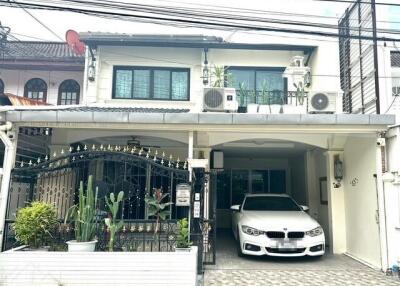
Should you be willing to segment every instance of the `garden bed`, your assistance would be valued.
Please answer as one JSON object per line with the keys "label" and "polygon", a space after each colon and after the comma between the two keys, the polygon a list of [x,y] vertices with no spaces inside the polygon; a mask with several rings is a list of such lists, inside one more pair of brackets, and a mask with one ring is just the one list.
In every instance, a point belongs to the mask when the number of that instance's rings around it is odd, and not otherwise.
{"label": "garden bed", "polygon": [[102,252],[80,253],[61,252],[55,251],[51,252],[23,251],[19,248],[0,253],[0,277],[1,285],[105,285],[185,285],[195,285],[197,272],[197,247],[192,247],[190,251],[184,252]]}

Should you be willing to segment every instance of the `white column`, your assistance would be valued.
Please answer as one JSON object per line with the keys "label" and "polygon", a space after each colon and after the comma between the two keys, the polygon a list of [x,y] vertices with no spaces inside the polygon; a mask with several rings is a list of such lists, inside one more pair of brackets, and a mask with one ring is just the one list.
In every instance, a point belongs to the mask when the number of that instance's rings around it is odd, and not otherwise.
{"label": "white column", "polygon": [[382,175],[382,166],[383,168],[382,159],[382,152],[385,148],[385,146],[377,145],[376,148],[376,186],[377,190],[378,210],[379,228],[380,244],[381,260],[382,270],[385,271],[391,266],[388,263],[388,252],[387,238],[386,215],[386,209],[384,188]]}
{"label": "white column", "polygon": [[[188,162],[191,159],[193,159],[193,151],[194,137],[194,133],[193,131],[189,131],[188,136]],[[189,172],[189,182],[193,181],[192,180],[192,168],[190,164],[189,164],[188,168]]]}
{"label": "white column", "polygon": [[332,252],[334,254],[338,254],[346,252],[346,232],[345,209],[345,204],[343,183],[341,183],[339,187],[334,177],[334,156],[339,155],[341,160],[344,160],[343,155],[343,151],[328,151],[324,154],[326,155],[327,173],[327,190],[328,194],[329,218],[330,239]]}
{"label": "white column", "polygon": [[11,172],[14,166],[15,162],[16,153],[17,147],[17,137],[11,140],[4,131],[0,131],[0,138],[4,144],[5,148],[3,164],[3,171],[1,184],[0,199],[0,250],[2,249],[3,245],[5,226],[7,208],[10,182],[11,178]]}

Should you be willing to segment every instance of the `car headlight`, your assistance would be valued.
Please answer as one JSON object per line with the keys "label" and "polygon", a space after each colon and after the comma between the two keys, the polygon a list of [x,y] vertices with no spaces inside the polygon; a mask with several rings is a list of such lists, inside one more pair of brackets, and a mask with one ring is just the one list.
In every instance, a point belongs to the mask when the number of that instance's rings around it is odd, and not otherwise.
{"label": "car headlight", "polygon": [[320,235],[324,233],[322,227],[320,226],[317,227],[309,231],[305,232],[306,235],[313,237]]}
{"label": "car headlight", "polygon": [[265,234],[265,232],[245,225],[242,225],[242,231],[247,234],[250,235],[257,236]]}

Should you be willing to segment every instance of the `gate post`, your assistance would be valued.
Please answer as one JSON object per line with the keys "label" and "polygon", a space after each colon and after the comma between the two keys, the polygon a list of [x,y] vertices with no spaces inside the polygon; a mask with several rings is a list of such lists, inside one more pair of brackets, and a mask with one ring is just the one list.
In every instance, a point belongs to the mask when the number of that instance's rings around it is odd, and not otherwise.
{"label": "gate post", "polygon": [[7,125],[0,126],[4,128],[0,130],[0,138],[5,146],[5,150],[3,164],[3,172],[1,181],[0,200],[0,251],[2,251],[4,242],[5,224],[6,217],[7,213],[7,209],[12,168],[14,167],[16,157],[17,147],[17,136],[15,133],[15,137],[11,138],[12,137],[4,132],[11,129],[11,124]]}

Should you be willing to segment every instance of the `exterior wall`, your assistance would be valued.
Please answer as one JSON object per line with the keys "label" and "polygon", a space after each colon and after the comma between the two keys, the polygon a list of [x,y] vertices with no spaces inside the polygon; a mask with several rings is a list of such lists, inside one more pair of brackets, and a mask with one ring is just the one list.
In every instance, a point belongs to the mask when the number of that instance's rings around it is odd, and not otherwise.
{"label": "exterior wall", "polygon": [[346,220],[347,246],[347,253],[374,266],[381,267],[380,254],[380,249],[379,226],[377,222],[377,211],[378,207],[377,196],[377,185],[374,176],[376,173],[376,138],[351,137],[346,141],[344,152],[344,178],[343,182]]}
{"label": "exterior wall", "polygon": [[291,194],[296,201],[298,203],[302,205],[308,205],[308,201],[307,194],[305,187],[305,183],[306,179],[305,177],[307,170],[305,165],[304,156],[303,155],[293,158],[289,158],[289,164],[291,172],[290,171],[291,176],[290,180],[291,186]]}
{"label": "exterior wall", "polygon": [[3,285],[90,285],[166,285],[181,286],[196,285],[197,269],[197,247],[192,247],[192,251],[182,252],[97,252],[90,253],[52,252],[24,251],[4,252],[0,254],[0,280]]}
{"label": "exterior wall", "polygon": [[[202,101],[203,88],[202,77],[203,50],[194,48],[143,47],[101,46],[96,50],[96,66],[96,81],[86,83],[84,103],[100,103],[124,105],[134,105],[138,107],[173,108],[188,108],[195,113],[202,110]],[[116,65],[139,66],[181,67],[190,68],[190,101],[133,100],[129,99],[112,99],[113,69]],[[293,56],[304,54],[300,51],[278,51],[254,50],[210,49],[208,53],[209,65],[211,69],[216,65],[225,67],[234,66],[275,67],[288,67]],[[322,74],[330,74],[339,70],[339,63],[337,49],[337,43],[321,43],[317,42],[319,46],[314,53],[310,61],[313,77],[311,90],[318,91],[331,91],[338,92],[340,86],[338,76],[318,76]],[[289,82],[289,90],[293,88]],[[315,44],[310,41],[310,45]]]}
{"label": "exterior wall", "polygon": [[391,129],[388,134],[386,144],[387,152],[386,150],[387,158],[387,172],[383,175],[389,179],[384,180],[384,189],[385,209],[387,229],[388,257],[388,266],[391,267],[396,264],[400,265],[400,243],[399,245],[400,237],[400,162],[399,158],[400,146],[400,128],[396,127]]}
{"label": "exterior wall", "polygon": [[9,93],[20,96],[24,96],[24,87],[27,81],[33,78],[39,78],[43,79],[46,83],[48,88],[47,93],[47,103],[54,105],[57,105],[58,97],[58,92],[59,86],[63,81],[68,79],[72,79],[76,80],[79,84],[81,88],[80,96],[81,98],[80,102],[82,101],[83,79],[83,72],[67,71],[50,71],[28,70],[22,70],[0,69],[0,79],[4,81],[5,88],[4,92]]}
{"label": "exterior wall", "polygon": [[324,230],[327,245],[330,245],[330,234],[329,211],[329,204],[321,204],[321,198],[319,180],[320,178],[327,177],[326,163],[326,159],[324,154],[324,150],[318,149],[307,152],[306,156],[306,162],[305,162],[307,170],[306,176],[307,180],[306,191],[308,201],[308,205],[310,209],[309,214],[319,222]]}

